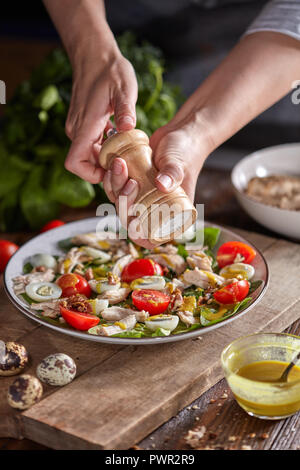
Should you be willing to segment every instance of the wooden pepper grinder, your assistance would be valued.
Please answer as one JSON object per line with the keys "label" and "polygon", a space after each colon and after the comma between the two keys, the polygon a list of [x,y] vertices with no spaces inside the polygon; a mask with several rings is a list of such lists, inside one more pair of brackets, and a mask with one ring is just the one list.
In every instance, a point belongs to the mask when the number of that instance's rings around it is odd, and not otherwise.
{"label": "wooden pepper grinder", "polygon": [[143,206],[139,212],[138,219],[146,239],[156,246],[169,241],[175,238],[179,238],[191,225],[195,223],[197,216],[197,212],[184,190],[180,187],[169,193],[164,193],[158,190],[155,184],[155,179],[158,172],[153,164],[152,157],[152,150],[149,145],[149,140],[147,135],[143,131],[137,129],[113,134],[104,142],[99,155],[99,162],[102,167],[107,170],[111,167],[113,159],[119,157],[125,160],[127,164],[129,176],[138,182],[139,186],[139,192],[135,203]]}

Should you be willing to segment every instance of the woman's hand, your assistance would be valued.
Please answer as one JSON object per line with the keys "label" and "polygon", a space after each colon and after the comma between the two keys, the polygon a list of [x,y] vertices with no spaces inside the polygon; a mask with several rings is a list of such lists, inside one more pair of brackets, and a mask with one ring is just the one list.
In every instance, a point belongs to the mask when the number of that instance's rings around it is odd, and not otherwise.
{"label": "woman's hand", "polygon": [[66,134],[73,141],[65,162],[65,166],[69,171],[94,184],[99,183],[103,179],[105,172],[98,164],[98,157],[104,132],[111,127],[110,117],[113,113],[117,130],[123,131],[133,129],[136,123],[135,106],[137,95],[137,84],[133,67],[121,54],[117,49],[110,54],[95,54],[91,56],[87,53],[87,57],[75,67],[71,102],[66,123]]}
{"label": "woman's hand", "polygon": [[62,39],[70,59],[73,71],[73,84],[71,102],[66,124],[66,133],[73,142],[65,162],[66,168],[80,177],[94,184],[99,183],[103,179],[105,172],[98,164],[98,156],[104,132],[111,128],[110,118],[113,114],[118,131],[123,131],[133,129],[136,123],[135,104],[137,99],[137,84],[135,74],[132,66],[121,54],[114,37],[106,21],[104,0],[43,0],[46,7],[51,16]]}

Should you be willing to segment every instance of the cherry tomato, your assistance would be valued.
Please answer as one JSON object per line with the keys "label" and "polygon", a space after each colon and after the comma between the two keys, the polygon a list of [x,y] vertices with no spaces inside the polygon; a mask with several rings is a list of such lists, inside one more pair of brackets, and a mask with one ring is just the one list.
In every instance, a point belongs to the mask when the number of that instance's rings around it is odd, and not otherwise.
{"label": "cherry tomato", "polygon": [[145,290],[137,290],[133,291],[132,295],[132,299],[133,303],[139,310],[143,310],[147,311],[151,315],[157,315],[164,312],[167,309],[170,302],[170,296],[159,291],[155,290],[143,289]]}
{"label": "cherry tomato", "polygon": [[92,292],[87,280],[82,276],[78,274],[72,273],[68,273],[70,274],[65,274],[58,278],[57,283],[62,290],[62,297],[69,297],[78,294],[82,294],[89,298]]}
{"label": "cherry tomato", "polygon": [[0,272],[3,272],[9,260],[14,253],[18,250],[19,246],[9,241],[5,240],[0,240]]}
{"label": "cherry tomato", "polygon": [[53,220],[51,221],[50,221],[43,226],[40,231],[42,233],[47,231],[58,227],[65,224],[66,223],[60,220]]}
{"label": "cherry tomato", "polygon": [[134,280],[145,276],[162,275],[163,273],[162,267],[157,263],[150,259],[136,259],[130,263],[125,266],[122,272],[121,277],[122,282],[130,283]]}
{"label": "cherry tomato", "polygon": [[234,282],[223,287],[214,293],[213,295],[216,301],[222,304],[234,304],[243,300],[247,296],[250,287],[250,283],[246,280],[242,280],[240,281]]}
{"label": "cherry tomato", "polygon": [[94,315],[87,313],[79,312],[74,310],[68,309],[60,305],[60,312],[65,321],[73,327],[79,330],[85,331],[95,326],[100,322],[100,318]]}
{"label": "cherry tomato", "polygon": [[[220,246],[217,253],[217,261],[220,268],[235,262],[242,262],[249,265],[256,255],[256,251],[250,246],[242,242],[236,241],[231,241],[227,242]],[[237,255],[240,255],[244,258],[238,261],[235,261]]]}

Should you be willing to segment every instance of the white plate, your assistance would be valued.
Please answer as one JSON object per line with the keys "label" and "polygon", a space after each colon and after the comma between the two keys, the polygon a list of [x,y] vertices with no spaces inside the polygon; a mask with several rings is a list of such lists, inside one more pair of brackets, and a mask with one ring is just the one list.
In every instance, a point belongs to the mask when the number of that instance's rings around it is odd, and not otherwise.
{"label": "white plate", "polygon": [[242,159],[233,169],[231,177],[236,196],[239,202],[244,209],[251,217],[262,225],[278,233],[293,239],[300,240],[300,211],[286,210],[270,206],[254,200],[245,194],[245,190],[251,178],[256,177],[261,177],[273,175],[285,175],[300,176],[300,143],[292,143],[266,148],[255,152]]}
{"label": "white plate", "polygon": [[[252,295],[253,301],[248,307],[222,322],[210,326],[197,329],[190,332],[165,337],[141,338],[126,338],[97,336],[73,329],[55,325],[48,323],[45,319],[38,317],[35,311],[30,309],[30,306],[25,302],[23,298],[18,296],[14,293],[12,279],[23,272],[23,266],[31,255],[38,253],[47,253],[55,255],[63,254],[62,250],[59,249],[58,242],[64,239],[70,238],[76,234],[92,232],[96,230],[96,226],[100,219],[99,217],[95,217],[66,224],[62,226],[39,235],[35,237],[20,247],[18,251],[14,254],[7,265],[4,275],[4,284],[7,295],[13,304],[25,315],[35,321],[58,332],[77,337],[81,339],[103,343],[120,344],[158,344],[183,340],[196,337],[213,330],[219,328],[240,317],[250,310],[260,301],[266,290],[268,283],[269,276],[267,264],[263,256],[256,247],[257,255],[252,263],[255,269],[255,276],[253,280],[262,279],[263,283]],[[210,224],[207,225],[221,228],[221,235],[216,249],[224,242],[236,240],[245,242],[252,246],[253,245],[238,235],[224,228]]]}

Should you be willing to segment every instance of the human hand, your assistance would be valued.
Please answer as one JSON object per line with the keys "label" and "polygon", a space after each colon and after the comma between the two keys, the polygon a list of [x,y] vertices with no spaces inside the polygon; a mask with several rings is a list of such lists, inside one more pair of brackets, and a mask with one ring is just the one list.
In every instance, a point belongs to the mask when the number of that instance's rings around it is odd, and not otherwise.
{"label": "human hand", "polygon": [[117,48],[113,47],[111,51],[103,53],[96,51],[87,52],[85,47],[85,55],[73,65],[74,76],[71,102],[66,123],[66,132],[72,143],[65,162],[66,169],[91,183],[96,184],[103,180],[105,173],[104,169],[99,166],[98,157],[104,133],[111,127],[110,116],[114,114],[115,125],[119,131],[125,131],[134,128],[136,123],[135,106],[137,98],[137,84],[133,66],[121,54]]}

